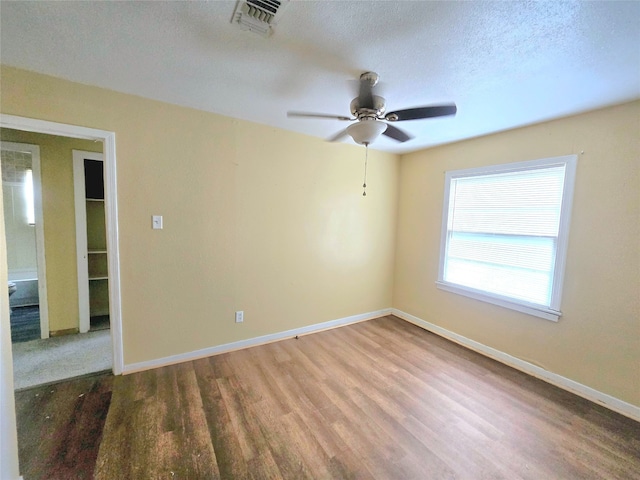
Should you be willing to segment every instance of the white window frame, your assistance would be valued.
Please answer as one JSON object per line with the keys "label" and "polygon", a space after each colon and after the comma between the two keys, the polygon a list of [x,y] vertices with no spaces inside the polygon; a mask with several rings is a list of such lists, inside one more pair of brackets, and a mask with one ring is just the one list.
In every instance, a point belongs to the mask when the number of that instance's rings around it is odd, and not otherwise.
{"label": "white window frame", "polygon": [[[536,160],[489,166],[445,172],[445,181],[440,253],[438,277],[436,284],[439,289],[465,296],[556,322],[562,314],[560,309],[568,243],[577,161],[577,155],[569,155]],[[449,209],[450,191],[452,180],[459,178],[508,173],[546,168],[565,165],[565,173],[555,263],[550,306],[536,304],[444,281],[444,270],[448,237],[447,233]]]}

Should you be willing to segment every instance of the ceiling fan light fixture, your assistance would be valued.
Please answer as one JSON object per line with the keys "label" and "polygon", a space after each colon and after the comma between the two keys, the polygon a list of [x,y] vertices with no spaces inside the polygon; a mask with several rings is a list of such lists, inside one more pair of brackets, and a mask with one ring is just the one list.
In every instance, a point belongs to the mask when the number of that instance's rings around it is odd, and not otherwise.
{"label": "ceiling fan light fixture", "polygon": [[387,129],[387,125],[382,122],[374,120],[362,120],[347,127],[346,131],[353,139],[357,143],[362,145],[366,144],[370,144]]}
{"label": "ceiling fan light fixture", "polygon": [[[327,140],[333,142],[340,140],[349,134],[357,144],[368,146],[382,134],[391,139],[401,143],[410,141],[413,137],[405,131],[385,122],[390,122],[394,123],[400,121],[415,120],[455,115],[457,111],[455,104],[416,107],[407,109],[396,110],[385,114],[385,99],[373,93],[373,87],[377,84],[378,76],[375,72],[365,72],[360,77],[358,96],[351,101],[350,110],[354,118],[337,115],[291,111],[286,114],[291,117],[324,118],[350,121],[359,120]],[[262,0],[244,0],[257,2]]]}

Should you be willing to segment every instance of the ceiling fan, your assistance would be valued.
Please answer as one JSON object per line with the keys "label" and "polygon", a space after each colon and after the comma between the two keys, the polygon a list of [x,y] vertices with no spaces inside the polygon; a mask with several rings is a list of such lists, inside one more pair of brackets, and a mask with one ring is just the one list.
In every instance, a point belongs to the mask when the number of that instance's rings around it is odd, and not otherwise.
{"label": "ceiling fan", "polygon": [[457,111],[455,104],[451,104],[435,106],[426,106],[394,111],[385,114],[385,98],[373,94],[373,88],[378,83],[379,77],[377,73],[371,72],[365,72],[360,75],[359,90],[358,96],[351,101],[350,108],[353,117],[337,115],[291,111],[287,113],[288,117],[336,119],[346,121],[358,121],[327,140],[329,141],[338,141],[347,135],[351,136],[356,143],[368,146],[372,142],[381,134],[399,142],[406,142],[412,138],[408,133],[386,122],[392,122],[421,119],[452,115]]}

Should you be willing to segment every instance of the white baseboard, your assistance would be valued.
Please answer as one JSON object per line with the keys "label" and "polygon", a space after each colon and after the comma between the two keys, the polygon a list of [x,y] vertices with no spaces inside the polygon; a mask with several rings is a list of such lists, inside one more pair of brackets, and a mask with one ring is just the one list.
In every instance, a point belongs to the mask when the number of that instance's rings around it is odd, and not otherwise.
{"label": "white baseboard", "polygon": [[518,370],[605,407],[640,422],[640,407],[636,406],[577,382],[500,351],[443,328],[397,309],[392,309],[392,314],[400,318],[447,339]]}
{"label": "white baseboard", "polygon": [[122,373],[127,374],[184,362],[250,347],[274,342],[285,339],[364,321],[391,314],[440,336],[539,379],[624,415],[636,421],[640,421],[640,407],[634,405],[552,372],[508,354],[465,337],[397,309],[388,308],[372,312],[355,315],[299,328],[230,343],[148,361],[129,364],[124,365]]}
{"label": "white baseboard", "polygon": [[316,332],[363,321],[391,314],[392,308],[388,308],[372,312],[355,315],[299,328],[253,338],[230,343],[152,360],[124,365],[122,373],[127,374],[184,362],[250,347],[278,341],[284,339]]}

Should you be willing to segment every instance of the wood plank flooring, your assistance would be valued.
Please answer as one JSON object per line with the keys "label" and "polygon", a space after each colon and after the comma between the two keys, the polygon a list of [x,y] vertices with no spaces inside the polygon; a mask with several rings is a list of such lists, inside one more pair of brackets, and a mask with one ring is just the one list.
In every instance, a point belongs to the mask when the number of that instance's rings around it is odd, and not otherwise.
{"label": "wood plank flooring", "polygon": [[[485,479],[640,479],[640,424],[447,341],[392,316],[279,342],[126,376],[103,378],[90,385],[84,380],[62,384],[51,395],[29,398],[24,391],[17,395],[21,463],[25,480],[91,478],[86,467],[94,458],[94,479],[141,479]],[[54,404],[56,426],[30,419],[49,412]],[[52,436],[50,427],[61,434]]]}
{"label": "wood plank flooring", "polygon": [[20,469],[24,479],[88,479],[92,478],[112,393],[113,375],[100,375],[80,378],[70,381],[24,390],[16,393],[16,410],[18,425],[18,438]]}

